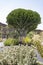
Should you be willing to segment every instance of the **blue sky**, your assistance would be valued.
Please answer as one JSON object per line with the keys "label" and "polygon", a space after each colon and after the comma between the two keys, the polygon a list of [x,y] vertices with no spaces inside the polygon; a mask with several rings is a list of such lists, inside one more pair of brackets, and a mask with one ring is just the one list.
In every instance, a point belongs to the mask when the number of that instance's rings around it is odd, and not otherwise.
{"label": "blue sky", "polygon": [[15,9],[19,8],[30,9],[36,11],[40,14],[41,18],[41,23],[42,24],[38,25],[38,29],[43,29],[43,0],[0,0],[0,22],[5,23],[6,23],[6,18],[9,13],[10,12]]}

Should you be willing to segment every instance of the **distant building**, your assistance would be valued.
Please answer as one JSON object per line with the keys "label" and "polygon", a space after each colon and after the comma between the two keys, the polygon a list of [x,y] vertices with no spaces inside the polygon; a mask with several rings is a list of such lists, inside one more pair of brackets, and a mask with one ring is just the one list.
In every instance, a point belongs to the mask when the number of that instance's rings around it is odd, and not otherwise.
{"label": "distant building", "polygon": [[41,34],[43,31],[43,30],[34,30],[35,34]]}

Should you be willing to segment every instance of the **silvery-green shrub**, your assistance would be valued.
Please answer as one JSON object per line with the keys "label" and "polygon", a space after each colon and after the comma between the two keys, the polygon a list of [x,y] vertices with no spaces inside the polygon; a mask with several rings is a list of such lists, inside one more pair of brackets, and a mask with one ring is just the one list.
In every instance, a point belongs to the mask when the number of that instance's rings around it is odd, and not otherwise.
{"label": "silvery-green shrub", "polygon": [[[15,47],[11,46],[9,47],[4,47],[4,50],[0,52],[0,65],[37,65],[36,60],[37,62],[36,55],[34,52],[34,49],[32,47],[28,46],[13,46]],[[3,56],[3,57],[2,58],[2,56]]]}

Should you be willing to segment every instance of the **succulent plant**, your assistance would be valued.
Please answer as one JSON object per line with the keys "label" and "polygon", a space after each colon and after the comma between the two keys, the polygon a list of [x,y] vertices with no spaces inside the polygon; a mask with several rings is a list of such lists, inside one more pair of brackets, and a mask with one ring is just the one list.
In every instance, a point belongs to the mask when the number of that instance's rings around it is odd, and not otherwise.
{"label": "succulent plant", "polygon": [[22,46],[24,45],[20,46],[10,46],[4,47],[2,51],[0,53],[0,65],[37,65],[36,60],[37,62],[36,55],[34,52],[34,49],[32,47],[28,46]]}

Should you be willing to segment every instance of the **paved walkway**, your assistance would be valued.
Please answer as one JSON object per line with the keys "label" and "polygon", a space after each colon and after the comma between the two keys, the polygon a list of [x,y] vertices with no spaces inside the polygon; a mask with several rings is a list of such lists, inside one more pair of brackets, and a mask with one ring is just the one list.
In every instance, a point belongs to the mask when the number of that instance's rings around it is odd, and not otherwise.
{"label": "paved walkway", "polygon": [[5,42],[0,42],[0,47],[3,47],[5,45],[3,43]]}
{"label": "paved walkway", "polygon": [[6,39],[3,39],[3,42],[0,42],[0,47],[3,47],[5,45],[3,44]]}
{"label": "paved walkway", "polygon": [[43,59],[37,50],[35,48],[35,54],[36,52],[38,61],[43,63]]}

